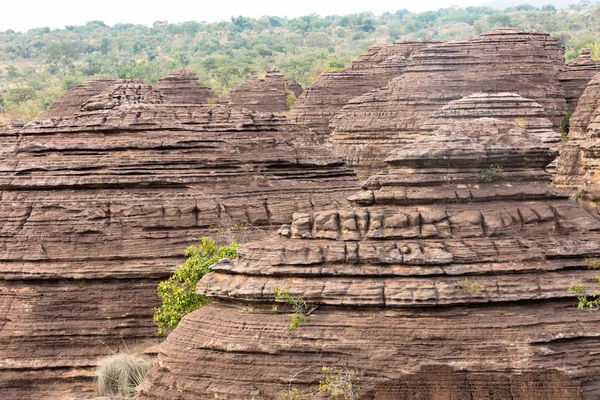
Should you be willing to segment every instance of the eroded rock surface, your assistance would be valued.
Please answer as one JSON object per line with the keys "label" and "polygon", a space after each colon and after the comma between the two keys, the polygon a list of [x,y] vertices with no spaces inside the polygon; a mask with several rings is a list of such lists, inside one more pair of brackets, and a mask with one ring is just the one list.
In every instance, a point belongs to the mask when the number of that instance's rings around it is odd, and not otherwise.
{"label": "eroded rock surface", "polygon": [[568,109],[572,111],[576,109],[577,103],[583,92],[586,86],[597,73],[600,72],[600,62],[591,58],[590,49],[582,49],[580,56],[565,65],[565,67],[560,71],[559,78],[561,84],[565,91],[567,104]]}
{"label": "eroded rock surface", "polygon": [[72,89],[64,96],[55,101],[44,114],[42,118],[58,118],[69,117],[80,111],[81,105],[90,98],[99,94],[113,85],[118,81],[117,79],[107,78],[94,78],[88,80]]}
{"label": "eroded rock surface", "polygon": [[214,93],[212,89],[203,84],[199,79],[195,73],[188,69],[184,68],[170,73],[156,83],[156,88],[162,92],[169,103],[176,104],[204,104],[208,103],[209,99],[216,99],[218,96]]}
{"label": "eroded rock surface", "polygon": [[302,87],[294,80],[287,78],[276,70],[270,70],[265,73],[265,78],[252,77],[243,83],[237,86],[228,94],[218,101],[219,103],[246,108],[254,111],[263,112],[278,113],[288,111],[287,99],[289,94],[293,94],[297,98],[303,91]]}
{"label": "eroded rock surface", "polygon": [[494,93],[511,92],[534,101],[543,107],[545,117],[551,121],[554,127],[560,126],[566,114],[565,94],[557,79],[557,71],[562,65],[559,55],[562,51],[560,40],[538,31],[526,32],[514,29],[502,29],[468,39],[454,41],[428,46],[409,57],[407,66],[402,75],[392,80],[387,87],[352,99],[337,115],[331,124],[335,129],[331,136],[333,148],[361,175],[367,177],[385,166],[383,160],[399,146],[412,142],[417,136],[425,119],[449,102],[476,93]]}
{"label": "eroded rock surface", "polygon": [[333,71],[322,73],[304,92],[298,99],[290,114],[290,119],[299,124],[305,125],[319,135],[322,141],[331,133],[330,122],[337,112],[353,98],[386,85],[391,79],[400,75],[406,66],[406,59],[414,52],[438,41],[424,39],[414,40],[398,41],[393,44],[371,46],[366,54],[362,55],[347,68],[341,71]]}
{"label": "eroded rock surface", "polygon": [[[595,350],[600,343],[600,314],[576,310],[577,300],[567,290],[571,284],[594,284],[597,272],[586,267],[587,259],[600,256],[600,223],[564,193],[549,185],[550,175],[543,169],[557,154],[534,134],[510,121],[489,117],[446,124],[393,153],[386,161],[390,167],[366,180],[361,191],[349,199],[355,206],[294,214],[291,224],[280,228],[281,239],[252,243],[240,248],[237,260],[220,260],[198,285],[198,292],[210,296],[214,302],[188,315],[160,347],[159,365],[147,375],[140,398],[147,399],[247,399],[274,398],[280,384],[305,390],[318,385],[322,364],[361,372],[357,390],[376,399],[540,399],[578,399],[600,393],[596,377],[600,369],[600,359]],[[307,322],[289,333],[290,313],[272,311],[276,286],[304,299],[314,309]],[[491,164],[504,167],[487,177],[481,172]]]}
{"label": "eroded rock surface", "polygon": [[84,103],[78,113],[70,117],[47,119],[30,123],[21,129],[0,135],[0,278],[0,398],[81,398],[93,396],[92,368],[99,358],[120,350],[144,348],[159,342],[152,322],[153,308],[159,304],[155,287],[181,263],[185,248],[207,234],[225,218],[235,223],[244,220],[260,228],[288,222],[294,213],[347,204],[345,198],[359,187],[353,173],[307,129],[291,124],[281,116],[218,105],[189,105],[169,104],[164,96],[145,82],[127,81],[118,83]]}
{"label": "eroded rock surface", "polygon": [[574,197],[582,201],[589,211],[599,219],[598,202],[600,198],[600,72],[587,86],[579,101],[576,109],[570,120],[569,139],[563,150],[557,168],[557,174],[553,183],[558,187],[571,192]]}

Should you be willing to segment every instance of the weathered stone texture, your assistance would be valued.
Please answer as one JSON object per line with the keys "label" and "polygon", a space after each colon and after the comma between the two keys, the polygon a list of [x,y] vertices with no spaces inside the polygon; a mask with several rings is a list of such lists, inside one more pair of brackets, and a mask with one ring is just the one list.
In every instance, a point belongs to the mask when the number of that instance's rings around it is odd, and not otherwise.
{"label": "weathered stone texture", "polygon": [[64,96],[55,101],[44,114],[42,118],[56,118],[69,117],[80,111],[81,105],[90,98],[99,94],[113,85],[118,81],[116,79],[108,78],[93,78],[73,88]]}
{"label": "weathered stone texture", "polygon": [[[70,117],[47,119],[30,123],[20,130],[1,135],[0,158],[0,398],[13,398],[17,390],[13,382],[19,382],[21,396],[30,397],[80,398],[94,395],[89,370],[100,358],[124,346],[143,348],[158,342],[152,321],[153,307],[159,305],[155,287],[181,262],[185,248],[200,239],[226,218],[234,223],[244,220],[260,228],[289,222],[293,213],[346,204],[346,197],[359,187],[353,173],[307,129],[291,124],[280,115],[263,114],[221,105],[183,105],[166,103],[166,96],[142,81],[124,81],[85,102],[78,113]],[[48,388],[52,376],[70,377],[85,386],[86,393],[69,393],[74,388],[61,379]]]}
{"label": "weathered stone texture", "polygon": [[496,30],[470,39],[453,41],[429,46],[413,54],[408,60],[408,64],[402,75],[392,80],[387,87],[352,99],[339,113],[332,122],[334,129],[331,139],[334,150],[362,175],[366,177],[385,166],[383,160],[398,146],[412,142],[417,137],[424,120],[449,102],[476,93],[495,93],[510,92],[532,100],[541,105],[554,127],[560,126],[566,114],[565,94],[557,80],[558,54],[563,50],[559,39],[540,32],[525,32],[514,29]]}
{"label": "weathered stone texture", "polygon": [[580,56],[565,65],[559,74],[559,80],[565,91],[567,106],[570,111],[575,110],[577,103],[583,92],[586,86],[590,81],[600,70],[600,62],[591,58],[590,49],[582,49]]}
{"label": "weathered stone texture", "polygon": [[195,73],[187,69],[180,69],[167,75],[156,83],[156,88],[162,92],[169,103],[176,104],[204,104],[208,103],[209,99],[215,99],[218,97],[212,90],[201,82]]}
{"label": "weathered stone texture", "polygon": [[315,132],[323,141],[331,131],[329,126],[330,122],[335,115],[350,99],[386,85],[391,79],[400,75],[406,66],[406,59],[414,52],[438,41],[421,39],[417,40],[398,41],[393,44],[371,46],[366,54],[362,55],[343,71],[332,71],[323,73],[303,92],[290,112],[290,118],[293,122],[305,125]]}
{"label": "weathered stone texture", "polygon": [[599,219],[598,202],[600,198],[600,72],[589,83],[579,101],[577,107],[570,120],[569,139],[561,153],[554,184],[558,187],[572,192],[575,197],[582,201],[589,211]]}
{"label": "weathered stone texture", "polygon": [[[143,385],[141,399],[250,399],[273,398],[279,384],[308,388],[319,383],[321,365],[345,367],[361,371],[360,391],[374,399],[579,399],[600,393],[596,377],[600,369],[600,358],[595,350],[599,343],[600,314],[576,310],[576,299],[566,289],[576,283],[594,284],[597,272],[585,267],[588,258],[600,257],[600,224],[564,193],[550,186],[550,175],[543,169],[558,153],[515,122],[493,118],[481,118],[473,120],[458,120],[418,137],[412,145],[401,147],[387,159],[390,167],[366,180],[360,193],[348,198],[355,206],[294,214],[291,224],[280,228],[281,239],[247,244],[239,250],[237,260],[222,260],[200,281],[198,292],[213,297],[213,302],[185,318],[159,349],[159,365],[150,372]],[[290,313],[271,310],[276,286],[318,307],[298,329],[288,333]],[[492,163],[504,167],[485,183],[481,171]],[[481,286],[469,292],[468,282]]]}
{"label": "weathered stone texture", "polygon": [[300,96],[303,91],[302,87],[294,80],[287,78],[282,74],[275,70],[271,70],[266,73],[265,78],[252,77],[243,83],[237,86],[229,93],[218,101],[219,103],[226,104],[231,106],[242,107],[258,112],[277,113],[288,111],[288,107],[286,101],[288,93],[293,93],[296,97]]}

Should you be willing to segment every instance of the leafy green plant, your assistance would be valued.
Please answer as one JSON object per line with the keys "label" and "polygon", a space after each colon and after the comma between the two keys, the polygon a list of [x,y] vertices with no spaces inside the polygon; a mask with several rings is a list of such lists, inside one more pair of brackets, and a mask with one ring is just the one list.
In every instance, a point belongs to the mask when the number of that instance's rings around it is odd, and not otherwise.
{"label": "leafy green plant", "polygon": [[236,257],[237,249],[241,246],[236,243],[220,246],[212,238],[203,237],[199,246],[191,246],[187,248],[185,254],[187,259],[174,273],[169,279],[160,283],[157,290],[158,294],[162,301],[162,305],[156,309],[153,319],[158,328],[158,335],[165,335],[169,329],[174,329],[182,318],[189,313],[207,304],[209,299],[196,293],[197,284],[204,275],[210,271],[210,267],[221,259],[228,258],[232,259]]}
{"label": "leafy green plant", "polygon": [[295,104],[297,100],[297,98],[295,94],[291,91],[286,88],[286,106],[288,110],[291,110]]}
{"label": "leafy green plant", "polygon": [[485,289],[484,286],[480,285],[473,279],[466,278],[462,280],[457,282],[456,287],[458,289],[464,290],[467,294],[471,295],[479,293]]}
{"label": "leafy green plant", "polygon": [[[308,317],[318,306],[310,306],[300,297],[295,297],[291,296],[288,290],[275,287],[274,291],[276,298],[282,300],[286,303],[286,307],[291,308],[293,313],[290,326],[286,329],[289,331],[295,330],[299,325],[308,321]],[[273,309],[274,311],[278,309],[278,305],[273,305]]]}
{"label": "leafy green plant", "polygon": [[322,371],[324,375],[324,379],[320,381],[319,387],[319,391],[330,396],[332,398],[348,400],[355,400],[359,398],[355,392],[355,385],[359,379],[357,370],[350,370],[346,368],[322,366]]}
{"label": "leafy green plant", "polygon": [[574,111],[569,111],[563,121],[560,128],[560,132],[563,134],[561,136],[562,140],[566,142],[568,139],[568,135],[570,128],[570,120],[572,116],[573,112]]}
{"label": "leafy green plant", "polygon": [[571,292],[575,293],[578,300],[578,309],[598,309],[600,306],[600,298],[598,298],[598,291],[594,291],[592,294],[593,299],[588,299],[587,289],[587,285],[572,285],[567,289]]}
{"label": "leafy green plant", "polygon": [[99,394],[107,396],[134,397],[137,395],[137,388],[142,382],[147,372],[156,364],[156,360],[142,355],[137,355],[126,353],[119,353],[100,361],[95,371]]}
{"label": "leafy green plant", "polygon": [[492,164],[490,167],[481,171],[482,179],[483,177],[484,182],[489,183],[493,182],[497,173],[499,173],[502,171],[502,167],[498,166],[494,167]]}

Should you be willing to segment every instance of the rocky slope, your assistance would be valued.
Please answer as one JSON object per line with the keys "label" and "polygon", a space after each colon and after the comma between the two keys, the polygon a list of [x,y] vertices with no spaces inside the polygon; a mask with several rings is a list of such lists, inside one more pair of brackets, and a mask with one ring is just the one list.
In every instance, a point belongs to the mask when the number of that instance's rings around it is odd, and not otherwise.
{"label": "rocky slope", "polygon": [[[600,391],[596,377],[600,369],[600,358],[595,350],[600,343],[600,313],[577,311],[575,296],[566,289],[573,284],[595,285],[596,272],[586,267],[589,260],[600,256],[600,224],[564,193],[550,186],[550,175],[543,169],[558,153],[515,122],[493,118],[466,120],[455,119],[426,134],[418,135],[413,145],[401,147],[385,160],[390,166],[364,183],[362,191],[348,198],[355,206],[294,214],[291,225],[281,226],[281,239],[250,243],[239,250],[237,260],[222,260],[201,280],[197,292],[210,296],[214,302],[188,315],[160,347],[159,365],[148,374],[142,388],[141,399],[273,399],[280,385],[306,390],[319,384],[322,364],[360,373],[354,389],[372,399],[569,399],[594,398]],[[291,314],[282,303],[278,311],[272,310],[277,286],[305,299],[311,311],[307,322],[288,332]],[[482,172],[491,165],[502,166],[502,170]]]}
{"label": "rocky slope", "polygon": [[583,92],[586,86],[590,81],[600,70],[600,62],[591,58],[590,49],[582,49],[580,56],[566,64],[559,74],[559,80],[565,91],[567,106],[570,111],[575,110],[577,103]]}
{"label": "rocky slope", "polygon": [[352,171],[344,167],[341,159],[319,144],[313,132],[285,121],[284,117],[220,105],[193,105],[169,104],[164,94],[141,81],[121,81],[85,102],[74,116],[34,121],[18,131],[0,133],[0,348],[0,398],[82,398],[94,395],[91,375],[98,358],[119,350],[144,348],[159,342],[152,322],[153,306],[157,306],[156,285],[180,264],[185,248],[207,234],[224,219],[235,223],[243,219],[260,228],[288,222],[294,213],[347,204],[345,198],[359,187]]}
{"label": "rocky slope", "polygon": [[417,40],[398,41],[393,44],[371,46],[366,54],[362,55],[347,68],[341,71],[333,71],[322,73],[304,92],[298,99],[290,114],[290,118],[293,122],[307,126],[320,136],[321,140],[325,140],[331,131],[329,125],[331,120],[335,115],[350,99],[386,85],[391,79],[400,75],[406,66],[406,59],[414,52],[430,44],[440,42],[424,39]]}
{"label": "rocky slope", "polygon": [[600,72],[587,85],[570,120],[569,139],[562,152],[557,168],[557,174],[553,183],[558,187],[571,192],[575,198],[583,201],[583,203],[596,218],[600,219],[598,208],[598,201],[600,201]]}
{"label": "rocky slope", "polygon": [[545,109],[545,117],[551,121],[554,127],[560,126],[566,114],[565,94],[557,79],[557,70],[563,66],[559,56],[563,50],[560,40],[541,32],[524,32],[513,28],[493,31],[476,37],[429,46],[412,55],[408,60],[408,65],[401,76],[392,80],[387,87],[352,99],[337,115],[331,124],[335,129],[331,137],[334,150],[362,175],[366,177],[385,166],[383,160],[398,146],[414,140],[426,118],[449,102],[476,93],[515,93],[538,103]]}
{"label": "rocky slope", "polygon": [[41,118],[55,118],[70,117],[79,111],[82,104],[90,98],[99,94],[117,82],[117,79],[107,78],[93,78],[95,79],[90,79],[72,89],[64,96],[55,101]]}
{"label": "rocky slope", "polygon": [[288,111],[287,98],[290,93],[296,97],[300,96],[303,90],[301,86],[294,80],[287,78],[276,70],[270,70],[265,73],[265,78],[252,77],[243,83],[237,86],[229,93],[218,101],[222,104],[227,104],[231,106],[243,107],[254,111],[263,112],[278,113]]}
{"label": "rocky slope", "polygon": [[156,83],[155,87],[162,92],[169,103],[174,104],[204,104],[208,103],[209,99],[217,99],[218,96],[211,89],[200,82],[196,74],[189,70],[184,68],[170,73]]}

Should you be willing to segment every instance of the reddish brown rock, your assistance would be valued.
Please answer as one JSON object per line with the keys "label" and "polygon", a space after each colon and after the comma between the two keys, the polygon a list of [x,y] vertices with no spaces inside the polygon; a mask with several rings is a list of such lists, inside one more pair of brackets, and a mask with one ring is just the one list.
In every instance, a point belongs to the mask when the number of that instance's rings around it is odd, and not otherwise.
{"label": "reddish brown rock", "polygon": [[558,55],[562,49],[559,39],[540,32],[525,32],[514,29],[505,29],[464,40],[460,40],[429,46],[412,55],[403,74],[390,82],[388,87],[352,99],[333,120],[332,125],[335,129],[331,137],[334,150],[362,175],[366,177],[385,166],[382,160],[400,145],[411,142],[417,137],[424,120],[449,102],[476,93],[515,93],[534,101],[544,108],[546,117],[551,121],[554,127],[560,126],[566,114],[564,92],[557,81]]}
{"label": "reddish brown rock", "polygon": [[57,118],[70,117],[79,111],[82,104],[90,98],[99,94],[113,85],[118,81],[116,79],[108,78],[93,78],[73,88],[64,96],[55,101],[44,115],[42,118]]}
{"label": "reddish brown rock", "polygon": [[304,92],[298,99],[290,114],[290,119],[294,122],[305,125],[315,132],[323,141],[331,131],[329,125],[331,120],[335,115],[350,99],[386,85],[391,79],[400,75],[406,66],[406,59],[414,52],[431,44],[440,42],[424,39],[399,41],[393,44],[385,45],[374,45],[370,47],[366,54],[362,55],[343,71],[332,71],[321,74]]}
{"label": "reddish brown rock", "polygon": [[278,226],[290,220],[293,213],[347,204],[345,198],[359,187],[353,173],[307,129],[289,123],[284,117],[220,105],[192,105],[166,104],[163,94],[142,81],[124,81],[88,100],[74,116],[34,121],[18,131],[1,135],[0,158],[0,398],[80,398],[94,395],[90,369],[101,357],[123,348],[143,348],[159,342],[152,321],[153,307],[159,305],[155,287],[181,262],[184,249],[206,235],[225,218],[235,221],[245,220],[258,227]]}
{"label": "reddish brown rock", "polygon": [[167,101],[172,104],[205,104],[209,102],[209,99],[216,99],[218,96],[208,87],[201,82],[195,73],[190,70],[184,68],[170,73],[156,83],[155,87],[163,93]]}
{"label": "reddish brown rock", "polygon": [[268,70],[264,78],[252,77],[243,83],[237,86],[229,93],[218,101],[219,103],[226,104],[231,106],[242,107],[259,112],[278,113],[288,111],[287,98],[290,93],[297,97],[300,96],[303,90],[301,86],[294,80],[287,78],[276,70]]}
{"label": "reddish brown rock", "polygon": [[[356,391],[382,399],[488,399],[578,399],[600,393],[596,377],[600,369],[600,357],[595,350],[600,343],[600,314],[576,309],[577,300],[566,289],[575,283],[594,285],[597,272],[585,267],[588,258],[600,256],[600,224],[564,193],[550,186],[550,175],[543,169],[557,154],[532,133],[509,121],[492,118],[451,122],[401,148],[387,159],[390,167],[365,181],[362,191],[349,198],[355,206],[294,214],[291,224],[281,228],[282,239],[251,243],[241,248],[236,260],[220,260],[200,282],[198,292],[210,296],[214,302],[188,315],[159,348],[159,365],[145,377],[141,399],[250,399],[273,398],[280,384],[305,390],[318,385],[322,364],[360,371]],[[296,330],[287,331],[291,313],[272,310],[276,286],[304,299],[314,310]],[[486,182],[481,171],[492,164],[503,167]]]}
{"label": "reddish brown rock", "polygon": [[560,188],[571,192],[575,198],[582,200],[584,204],[595,217],[600,219],[598,204],[600,200],[600,72],[589,83],[579,101],[577,107],[570,120],[569,139],[561,153],[560,159],[557,168],[557,174],[554,180],[554,185]]}
{"label": "reddish brown rock", "polygon": [[590,49],[582,49],[580,56],[565,65],[559,74],[559,79],[561,84],[565,91],[567,106],[570,111],[575,110],[577,103],[583,92],[586,86],[590,81],[600,70],[600,62],[591,58]]}

